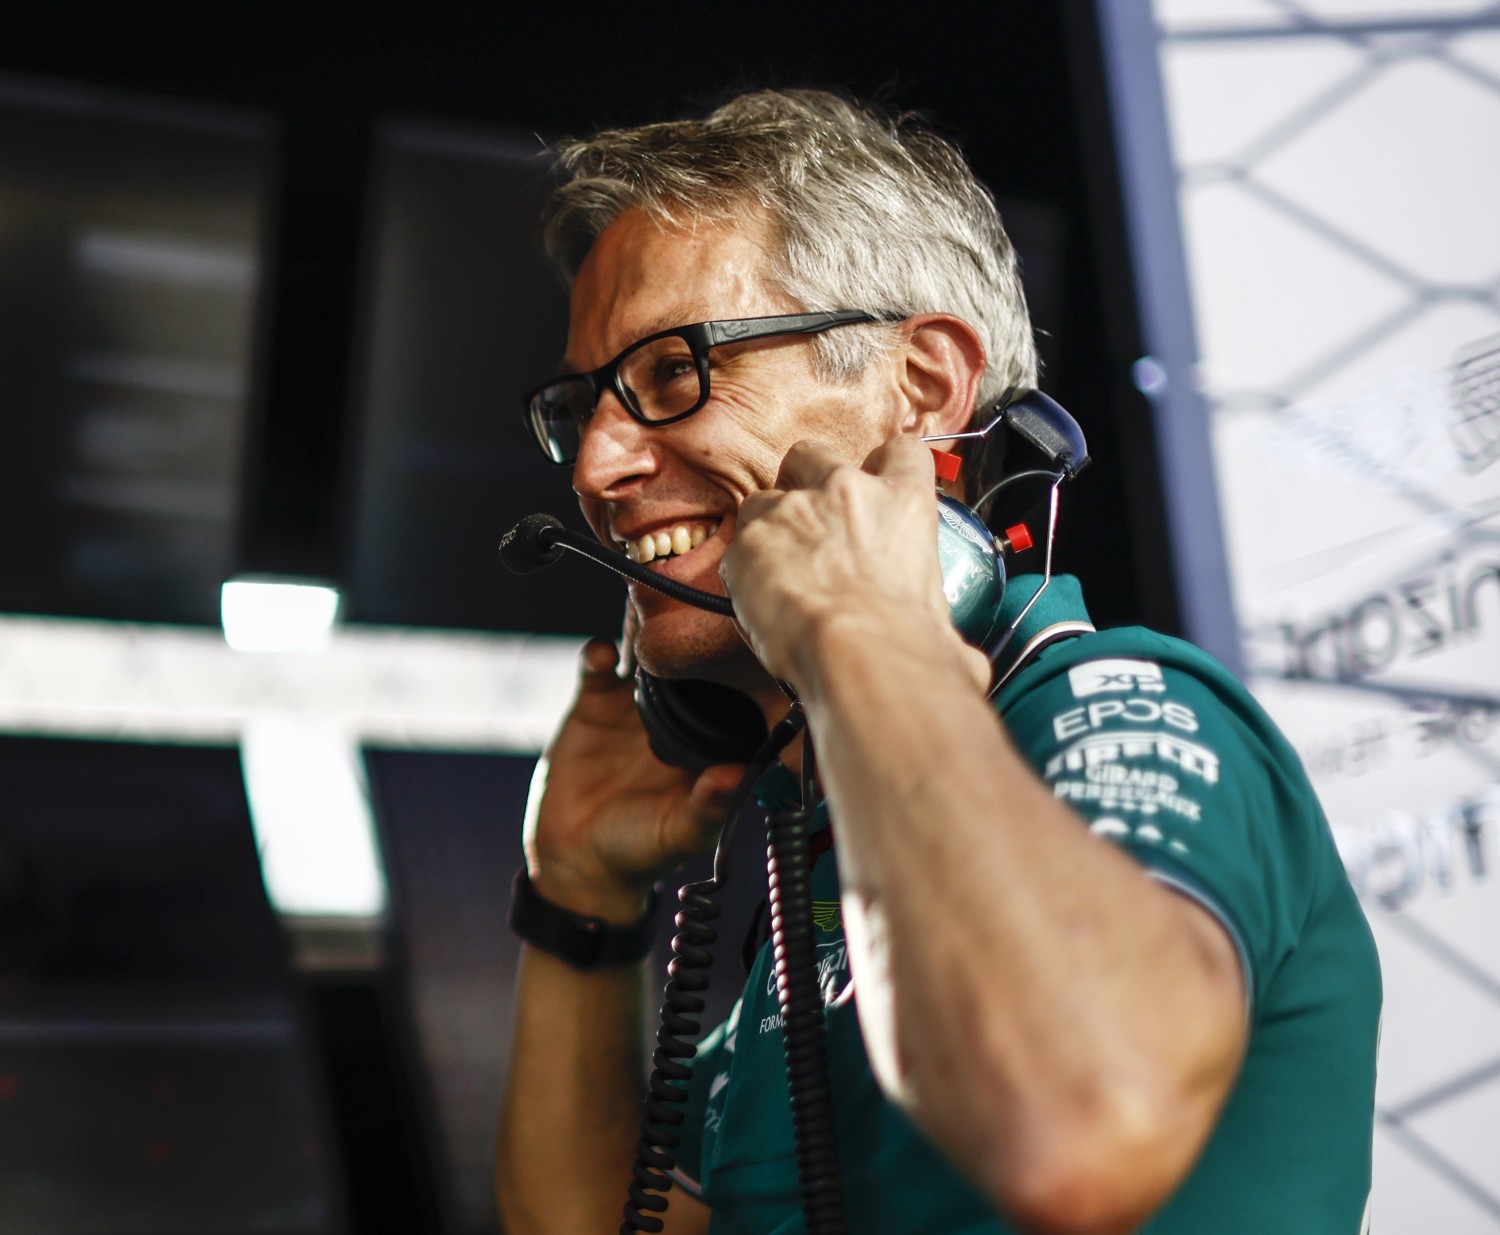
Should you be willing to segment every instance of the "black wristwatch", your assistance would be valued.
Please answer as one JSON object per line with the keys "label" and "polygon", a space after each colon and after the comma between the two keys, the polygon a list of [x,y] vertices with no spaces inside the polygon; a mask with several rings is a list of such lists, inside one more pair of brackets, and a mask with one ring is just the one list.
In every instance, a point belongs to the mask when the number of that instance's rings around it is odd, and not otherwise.
{"label": "black wristwatch", "polygon": [[536,891],[524,866],[515,875],[509,918],[510,927],[521,939],[561,959],[581,971],[641,961],[649,955],[655,937],[654,920],[658,898],[654,889],[650,894],[646,911],[640,920],[628,927],[618,927],[596,917],[577,914],[545,899]]}

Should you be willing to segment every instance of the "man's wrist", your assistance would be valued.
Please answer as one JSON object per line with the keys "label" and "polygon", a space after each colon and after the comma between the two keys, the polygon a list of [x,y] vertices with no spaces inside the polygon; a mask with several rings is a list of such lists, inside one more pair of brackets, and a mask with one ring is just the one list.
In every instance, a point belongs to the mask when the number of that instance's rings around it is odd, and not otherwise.
{"label": "man's wrist", "polygon": [[537,861],[533,859],[526,864],[527,876],[536,892],[552,904],[580,916],[599,918],[611,925],[624,927],[635,923],[655,905],[655,895],[651,886],[621,884],[613,880],[574,873],[557,861]]}
{"label": "man's wrist", "polygon": [[513,883],[509,920],[512,930],[523,940],[583,971],[638,962],[649,956],[654,939],[654,912],[658,898],[653,890],[646,898],[643,909],[633,921],[618,923],[596,915],[581,913],[556,903],[538,892],[524,866],[518,870]]}
{"label": "man's wrist", "polygon": [[945,612],[930,621],[925,615],[846,612],[832,615],[817,624],[800,646],[794,685],[806,700],[822,695],[830,689],[848,686],[851,675],[858,681],[867,673],[878,673],[899,660],[920,666],[924,675],[968,677],[961,662],[962,643]]}

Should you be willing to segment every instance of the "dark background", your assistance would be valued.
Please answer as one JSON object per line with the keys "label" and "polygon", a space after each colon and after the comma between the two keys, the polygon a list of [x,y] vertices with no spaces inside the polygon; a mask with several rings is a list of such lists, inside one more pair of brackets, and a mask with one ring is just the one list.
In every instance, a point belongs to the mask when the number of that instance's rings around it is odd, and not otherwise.
{"label": "dark background", "polygon": [[[506,577],[493,557],[497,537],[521,513],[571,506],[565,476],[547,471],[522,435],[516,395],[553,367],[564,327],[562,292],[543,275],[532,234],[539,139],[674,116],[749,86],[834,85],[926,113],[961,145],[998,198],[1020,248],[1046,370],[1042,385],[1083,424],[1096,462],[1066,497],[1060,565],[1083,576],[1100,625],[1139,620],[1176,632],[1179,615],[1164,540],[1149,406],[1128,380],[1140,347],[1092,6],[1073,0],[1058,4],[799,6],[365,6],[340,22],[314,8],[61,5],[0,16],[0,76],[232,111],[265,139],[264,263],[235,517],[235,568],[325,576],[343,584],[351,620],[507,630],[614,633],[618,585],[572,564],[526,582]],[[388,962],[372,973],[293,975],[283,1012],[291,1049],[328,1125],[327,1208],[355,1231],[489,1231],[485,1159],[514,948],[502,922],[530,759],[435,752],[366,752],[393,892]],[[155,586],[84,598],[7,579],[0,548],[0,608],[141,620],[216,621],[209,596],[179,601]],[[15,474],[54,409],[15,382],[2,392]],[[9,334],[46,307],[0,298]],[[21,488],[0,512],[13,530],[36,518]],[[226,794],[237,791],[235,767],[221,760],[208,769]],[[81,747],[46,756],[56,768],[85,766]],[[227,843],[242,875],[251,859],[241,835]],[[107,830],[106,808],[81,804]],[[0,1058],[0,1109],[6,1100],[6,1061]],[[153,754],[166,776],[179,757]]]}
{"label": "dark background", "polygon": [[[582,618],[608,592],[576,575],[534,583],[523,607],[509,581],[494,582],[490,545],[527,498],[555,509],[570,504],[563,478],[476,463],[427,440],[395,461],[435,485],[457,478],[463,496],[413,510],[401,545],[372,541],[379,520],[362,498],[381,462],[366,453],[382,219],[389,213],[391,133],[415,128],[513,143],[660,118],[708,105],[740,86],[837,85],[927,114],[959,141],[1006,211],[1021,243],[1046,370],[1043,385],[1084,423],[1096,462],[1064,508],[1063,565],[1084,575],[1100,623],[1142,618],[1171,631],[1178,623],[1162,546],[1148,406],[1127,378],[1138,346],[1091,7],[1078,1],[1057,5],[1015,3],[933,9],[664,5],[638,10],[549,5],[527,11],[491,5],[370,6],[349,22],[270,6],[63,6],[0,18],[0,71],[235,108],[269,120],[276,152],[239,540],[239,566],[343,579],[354,618],[506,628],[526,614],[533,629],[609,630],[614,616]],[[540,305],[519,353],[502,305],[442,296],[439,283],[429,319],[443,325],[449,372],[483,366],[485,347],[505,353],[485,398],[454,389],[468,410],[443,432],[504,450],[524,444],[513,416],[516,392],[551,370],[562,328],[556,301]],[[490,210],[476,187],[469,215],[476,264],[532,252],[526,217]],[[424,563],[406,587],[431,593],[419,604],[400,596],[401,580],[375,565],[395,552]],[[463,185],[443,185],[445,206],[462,210]],[[466,541],[446,529],[483,527],[483,536]]]}

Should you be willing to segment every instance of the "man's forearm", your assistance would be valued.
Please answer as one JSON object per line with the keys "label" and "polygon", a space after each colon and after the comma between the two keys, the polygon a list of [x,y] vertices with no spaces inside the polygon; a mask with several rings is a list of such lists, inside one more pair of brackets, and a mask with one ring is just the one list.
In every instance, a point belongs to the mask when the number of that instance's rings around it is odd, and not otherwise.
{"label": "man's forearm", "polygon": [[524,947],[517,985],[514,1031],[497,1148],[496,1188],[504,1230],[540,1235],[612,1230],[618,1225],[627,1190],[643,1102],[642,1035],[645,974],[639,964],[584,973],[529,945]]}
{"label": "man's forearm", "polygon": [[[1087,1208],[1094,1190],[1133,1196],[1137,1184],[1115,1188],[1118,1169],[1144,1180],[1137,1157],[1160,1165],[1165,1176],[1186,1168],[1236,1067],[1244,1016],[1233,949],[1215,926],[1207,940],[1195,929],[1200,913],[1145,876],[1127,856],[1089,834],[1021,760],[979,695],[933,635],[876,632],[831,640],[802,681],[839,842],[845,914],[862,1024],[876,1071],[889,1091],[995,1200],[1018,1214],[1035,1214],[1056,1199],[1044,1181],[1055,1178]],[[1140,1190],[1147,1201],[1171,1184]]]}

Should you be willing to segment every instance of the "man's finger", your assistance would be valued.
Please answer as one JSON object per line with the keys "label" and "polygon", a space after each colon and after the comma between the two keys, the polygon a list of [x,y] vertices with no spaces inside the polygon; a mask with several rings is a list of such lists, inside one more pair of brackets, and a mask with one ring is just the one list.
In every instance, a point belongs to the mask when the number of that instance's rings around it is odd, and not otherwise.
{"label": "man's finger", "polygon": [[747,495],[741,502],[736,514],[736,526],[741,530],[757,519],[770,512],[785,495],[779,490],[758,490]]}
{"label": "man's finger", "polygon": [[636,666],[635,645],[639,627],[639,618],[634,604],[627,592],[618,666],[617,671],[621,678],[633,678]]}
{"label": "man's finger", "polygon": [[580,672],[580,692],[589,692],[619,686],[616,670],[619,660],[618,651],[612,643],[603,639],[591,639],[584,646],[580,654],[579,664]]}
{"label": "man's finger", "polygon": [[869,454],[862,465],[862,471],[901,483],[921,483],[930,489],[935,484],[935,465],[930,447],[914,436],[902,434],[887,440]]}
{"label": "man's finger", "polygon": [[833,472],[846,464],[831,444],[823,440],[809,439],[794,444],[784,457],[778,475],[776,487],[781,490],[807,489],[817,487],[824,483]]}

